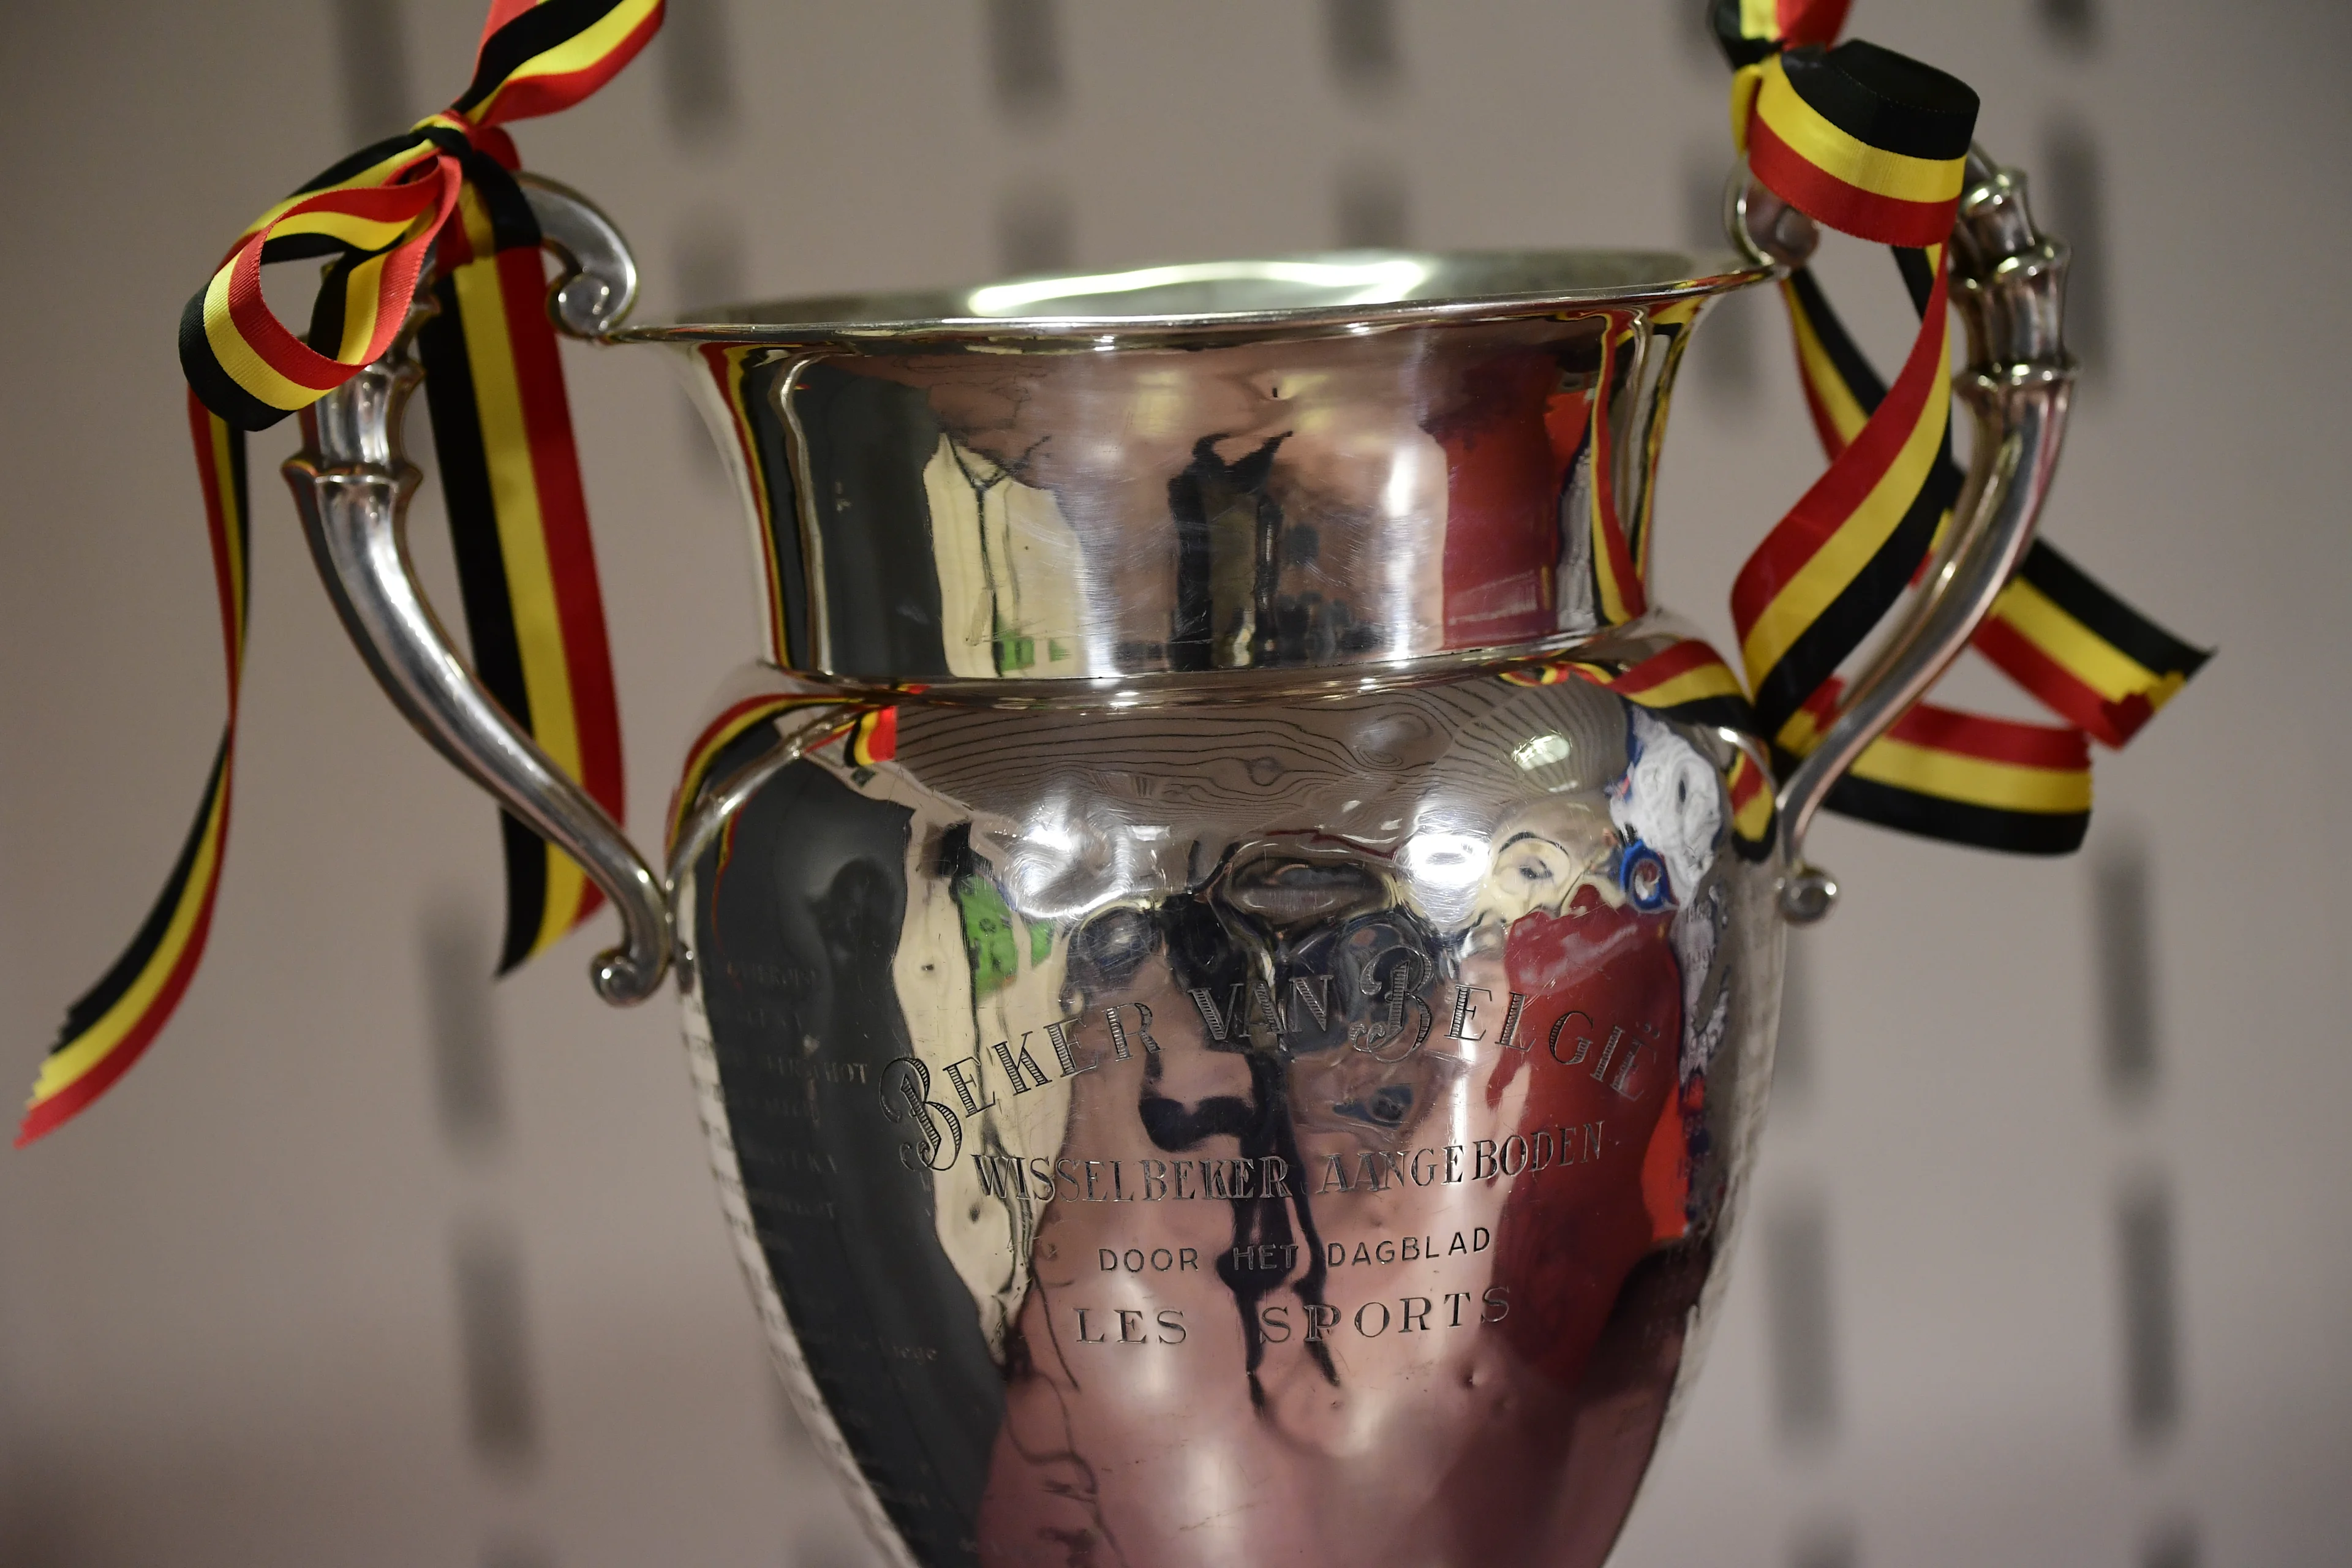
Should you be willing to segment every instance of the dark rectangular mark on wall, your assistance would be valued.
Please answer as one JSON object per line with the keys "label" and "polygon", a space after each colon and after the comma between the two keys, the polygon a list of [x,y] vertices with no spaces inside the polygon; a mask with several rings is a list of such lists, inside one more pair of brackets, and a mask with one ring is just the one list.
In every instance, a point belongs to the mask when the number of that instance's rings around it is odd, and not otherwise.
{"label": "dark rectangular mark on wall", "polygon": [[1776,1426],[1785,1440],[1816,1444],[1833,1434],[1837,1416],[1827,1216],[1819,1200],[1811,1198],[1787,1204],[1766,1226],[1764,1238],[1769,1337]]}
{"label": "dark rectangular mark on wall", "polygon": [[2116,1100],[2128,1106],[2144,1102],[2156,1089],[2159,1067],[2156,1028],[2148,868],[2145,849],[2135,842],[2110,845],[2094,865],[2093,877],[2103,1079]]}
{"label": "dark rectangular mark on wall", "polygon": [[555,1568],[556,1558],[545,1547],[536,1542],[509,1540],[492,1542],[482,1558],[484,1568]]}
{"label": "dark rectangular mark on wall", "polygon": [[2179,1351],[2172,1214],[2168,1193],[2152,1179],[2126,1190],[2118,1207],[2118,1259],[2123,1312],[2126,1423],[2132,1436],[2144,1442],[2161,1440],[2178,1426],[2180,1405]]}
{"label": "dark rectangular mark on wall", "polygon": [[1410,223],[1408,195],[1403,175],[1394,165],[1382,161],[1362,160],[1342,168],[1335,195],[1334,224],[1337,244],[1343,248],[1402,248],[1409,243]]}
{"label": "dark rectangular mark on wall", "polygon": [[2198,1568],[2201,1561],[2200,1541],[2193,1524],[2186,1521],[2174,1521],[2160,1526],[2147,1537],[2139,1558],[2142,1568]]}
{"label": "dark rectangular mark on wall", "polygon": [[507,1109],[490,1005],[491,974],[495,949],[479,923],[464,908],[441,907],[428,911],[422,925],[422,961],[438,1120],[445,1138],[460,1153],[478,1154],[496,1149],[506,1134]]}
{"label": "dark rectangular mark on wall", "polygon": [[2066,281],[2064,333],[2068,346],[2081,363],[2083,376],[2095,382],[2113,375],[2117,347],[2112,330],[2112,284],[2103,172],[2096,143],[2088,127],[2068,115],[2052,121],[2044,136],[2041,167],[2030,172],[2044,227],[2071,248],[2071,259]]}
{"label": "dark rectangular mark on wall", "polygon": [[708,146],[724,139],[736,128],[738,103],[732,64],[731,30],[726,9],[728,0],[667,0],[664,23],[657,39],[665,115],[675,135],[688,145]]}
{"label": "dark rectangular mark on wall", "polygon": [[1057,185],[1026,184],[1011,188],[1003,198],[998,214],[999,258],[1003,271],[1013,274],[1062,271],[1075,264],[1074,216],[1066,195]]}
{"label": "dark rectangular mark on wall", "polygon": [[1369,99],[1385,96],[1399,85],[1403,71],[1395,0],[1326,0],[1327,38],[1332,72],[1342,88],[1354,95]]}
{"label": "dark rectangular mark on wall", "polygon": [[509,1471],[525,1468],[536,1458],[539,1436],[531,1381],[520,1252],[511,1237],[501,1231],[475,1227],[460,1234],[453,1253],[470,1438],[476,1454],[486,1463]]}
{"label": "dark rectangular mark on wall", "polygon": [[1033,121],[1052,117],[1063,108],[1066,93],[1059,9],[1056,0],[987,0],[988,39],[995,93],[1000,110],[1010,119]]}
{"label": "dark rectangular mark on wall", "polygon": [[1859,1557],[1852,1530],[1842,1524],[1811,1526],[1799,1535],[1790,1556],[1790,1568],[1856,1568]]}
{"label": "dark rectangular mark on wall", "polygon": [[673,248],[674,273],[677,285],[677,305],[681,312],[744,302],[747,288],[746,246],[741,227],[732,214],[719,210],[706,210],[688,216],[679,229]]}
{"label": "dark rectangular mark on wall", "polygon": [[347,139],[354,149],[394,134],[415,121],[423,110],[414,102],[400,0],[333,0],[332,14],[336,53],[341,82]]}
{"label": "dark rectangular mark on wall", "polygon": [[2097,0],[2036,0],[2035,9],[2044,35],[2061,49],[2077,55],[2086,55],[2095,47],[2099,40],[2101,20]]}

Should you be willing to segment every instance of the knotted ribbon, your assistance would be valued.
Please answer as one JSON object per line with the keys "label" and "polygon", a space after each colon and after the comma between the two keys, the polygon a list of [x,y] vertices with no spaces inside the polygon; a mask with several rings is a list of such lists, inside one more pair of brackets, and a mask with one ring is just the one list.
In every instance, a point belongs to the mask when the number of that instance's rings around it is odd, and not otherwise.
{"label": "knotted ribbon", "polygon": [[[114,1083],[150,1044],[183,996],[205,946],[225,854],[249,574],[245,436],[306,409],[384,353],[407,323],[429,263],[436,310],[417,335],[476,671],[495,698],[553,761],[617,816],[623,808],[618,724],[601,603],[536,225],[515,173],[520,161],[503,123],[562,110],[595,91],[626,65],[662,24],[662,0],[492,0],[470,84],[449,108],[335,164],[250,223],[183,314],[179,339],[194,443],[213,550],[227,664],[227,719],[195,822],[163,890],[131,943],[98,985],[75,1003],[39,1073],[16,1140],[21,1147],[64,1123]],[[552,942],[593,910],[600,897],[577,867],[511,816],[503,817],[509,914],[501,972]],[[304,258],[326,263],[307,331],[298,335],[273,313],[260,289],[264,265]]]}
{"label": "knotted ribbon", "polygon": [[[1884,385],[1843,330],[1810,271],[1800,268],[1783,284],[1801,376],[1830,467],[1744,564],[1731,605],[1759,733],[1787,763],[1813,751],[1836,710],[1839,667],[1912,584],[1948,521],[1963,479],[1951,458],[1947,242],[1956,218],[1978,102],[1961,82],[1864,41],[1837,42],[1848,0],[1715,0],[1712,23],[1734,70],[1733,131],[1755,181],[1827,227],[1892,247],[1922,323],[1895,384]],[[2091,805],[2089,739],[2119,747],[2208,658],[2125,605],[2048,546],[2037,542],[1976,637],[1976,646],[2067,723],[2031,724],[1917,704],[1864,753],[1826,800],[1829,809],[1932,837],[2025,853],[2063,854],[2080,847]]]}

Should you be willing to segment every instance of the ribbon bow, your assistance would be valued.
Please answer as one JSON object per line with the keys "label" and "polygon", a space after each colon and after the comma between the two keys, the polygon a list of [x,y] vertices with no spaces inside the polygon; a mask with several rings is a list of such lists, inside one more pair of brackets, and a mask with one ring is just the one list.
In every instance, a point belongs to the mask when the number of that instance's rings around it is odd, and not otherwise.
{"label": "ribbon bow", "polygon": [[[75,1003],[39,1073],[16,1140],[19,1147],[60,1126],[107,1089],[142,1054],[178,1005],[205,945],[225,851],[249,573],[245,436],[306,409],[385,352],[406,323],[430,258],[436,310],[417,333],[475,668],[488,690],[549,755],[617,816],[623,809],[618,723],[596,575],[535,221],[515,175],[520,157],[501,124],[570,108],[618,73],[661,26],[662,0],[493,0],[468,88],[448,109],[331,167],[248,225],[182,316],[179,353],[190,388],[189,416],[215,559],[227,667],[227,720],[195,821],[163,892],[133,941],[100,984]],[[501,973],[558,939],[597,908],[600,895],[574,864],[510,816],[502,818],[509,910]],[[298,336],[269,310],[259,283],[264,264],[308,258],[328,261],[306,333]]]}
{"label": "ribbon bow", "polygon": [[[425,260],[471,185],[493,212],[509,215],[523,203],[509,173],[520,162],[501,123],[562,110],[596,90],[625,66],[661,25],[662,0],[493,0],[469,87],[449,108],[331,166],[251,223],[183,315],[179,350],[189,384],[211,411],[242,430],[261,430],[332,391],[386,350],[404,321]],[[279,321],[262,297],[259,270],[265,263],[331,256],[306,341]],[[498,249],[537,242],[534,230],[499,234]]]}
{"label": "ribbon bow", "polygon": [[[1830,468],[1748,560],[1735,583],[1732,607],[1759,733],[1786,759],[1811,752],[1836,710],[1839,664],[1868,636],[1915,578],[1948,520],[1963,479],[1950,455],[1947,242],[1957,216],[1977,106],[1976,94],[1946,74],[1864,41],[1837,42],[1848,0],[1715,0],[1711,20],[1733,70],[1733,132],[1756,182],[1824,226],[1893,247],[1922,326],[1893,385],[1884,384],[1842,327],[1811,271],[1800,267],[1783,283],[1802,381]],[[2120,747],[2209,658],[2147,619],[2038,540],[1975,637],[1975,647],[2067,722],[2059,726],[2017,723],[1920,703],[1864,752],[1825,803],[1843,814],[1947,840],[2027,853],[2063,854],[2080,847],[2091,805],[2089,739]]]}

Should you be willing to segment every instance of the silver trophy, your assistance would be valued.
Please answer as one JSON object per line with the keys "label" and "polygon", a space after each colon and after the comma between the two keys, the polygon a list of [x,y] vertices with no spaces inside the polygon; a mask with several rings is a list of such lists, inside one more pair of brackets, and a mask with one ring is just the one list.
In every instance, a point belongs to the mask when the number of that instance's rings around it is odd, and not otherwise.
{"label": "silver trophy", "polygon": [[686,374],[746,502],[772,645],[713,711],[754,716],[698,759],[665,863],[646,858],[486,696],[423,599],[405,556],[398,409],[417,377],[404,343],[319,405],[314,445],[289,467],[316,554],[350,630],[395,702],[455,763],[586,868],[622,915],[626,938],[595,970],[608,1000],[643,1000],[674,970],[722,1202],[782,1376],[889,1558],[903,1564],[1593,1564],[1609,1552],[1706,1338],[1769,1079],[1786,921],[1818,918],[1836,889],[1801,858],[1806,826],[1842,771],[1958,654],[2025,547],[2057,453],[2068,385],[2057,310],[2063,252],[2032,229],[2018,177],[1975,158],[1954,241],[1955,296],[1969,330],[1974,468],[1924,587],[1810,757],[1778,785],[1770,833],[1744,845],[1728,780],[1755,742],[1734,730],[1666,718],[1569,668],[1624,668],[1685,635],[1663,613],[1614,623],[1596,589],[1595,508],[1644,530],[1675,370],[1706,306],[1801,258],[1811,225],[1735,179],[1731,254],[1360,252],[1016,281],[963,292],[784,301],[625,330],[635,270],[613,227],[576,195],[538,182],[530,195],[566,274],[550,306],[575,336],[660,348]]}

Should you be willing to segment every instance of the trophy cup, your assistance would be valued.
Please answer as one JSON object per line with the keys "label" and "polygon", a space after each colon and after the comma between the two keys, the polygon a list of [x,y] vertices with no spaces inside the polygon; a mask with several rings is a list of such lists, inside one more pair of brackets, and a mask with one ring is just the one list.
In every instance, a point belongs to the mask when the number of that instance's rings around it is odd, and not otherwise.
{"label": "trophy cup", "polygon": [[[1717,5],[1742,136],[1721,254],[1352,252],[1015,280],[958,292],[790,300],[626,328],[636,271],[614,226],[578,195],[522,174],[500,121],[565,108],[612,77],[661,22],[658,0],[496,5],[470,88],[449,110],[335,166],[251,225],[182,320],[234,682],[245,594],[242,435],[301,409],[306,447],[286,468],[320,574],[357,647],[399,709],[510,814],[511,963],[610,900],[625,937],[593,970],[608,1001],[643,1001],[674,971],[719,1195],[782,1376],[878,1542],[903,1565],[1598,1564],[1608,1553],[1705,1341],[1764,1105],[1787,922],[1820,919],[1837,889],[1801,853],[1823,805],[1975,842],[2049,853],[2078,843],[2088,805],[2086,734],[2120,744],[2201,661],[2032,542],[2067,412],[2063,247],[2034,230],[2021,178],[1969,149],[1975,95],[1928,68],[1835,37],[1843,0]],[[766,645],[710,706],[655,859],[614,823],[617,735],[555,352],[554,330],[665,356],[686,378],[747,507]],[[1742,571],[1733,599],[1750,686],[1645,594],[1653,490],[1677,365],[1715,299],[1783,279],[1831,468]],[[132,949],[69,1014],[21,1134],[36,1138],[101,1093],[161,1028],[201,952],[226,824],[226,739],[185,853]],[[459,562],[478,669],[458,655],[410,570],[399,425],[424,350],[443,467],[470,489],[488,589]],[[1819,221],[1897,247],[1923,325],[1900,376],[1879,388],[1801,269]],[[2057,731],[1916,706],[1972,638],[2074,724]],[[278,323],[258,289],[266,260],[331,258],[308,338]],[[1965,476],[1948,458],[1948,298],[1964,322],[1974,436]],[[1898,617],[1847,681],[1836,669],[1898,600]]]}
{"label": "trophy cup", "polygon": [[593,875],[627,933],[597,970],[608,998],[643,997],[674,967],[721,1199],[782,1374],[878,1540],[907,1564],[1599,1563],[1614,1539],[1705,1337],[1769,1077],[1785,919],[1818,916],[1833,889],[1801,859],[1804,827],[1842,771],[1958,652],[2020,560],[2052,469],[2066,405],[2058,250],[2032,228],[2019,178],[1972,157],[1952,248],[1977,419],[1974,465],[1912,616],[1864,674],[1756,832],[1757,742],[1613,689],[1606,677],[1692,645],[1663,613],[1613,617],[1597,595],[1614,528],[1646,512],[1677,363],[1706,304],[1780,271],[1810,224],[1736,179],[1729,217],[1739,255],[1357,253],[1023,280],[958,293],[801,300],[621,329],[635,275],[616,232],[576,195],[526,179],[541,233],[568,265],[551,308],[577,336],[663,352],[692,387],[750,511],[772,646],[721,699],[688,774],[665,863],[645,857],[480,689],[423,601],[402,546],[401,400],[417,377],[402,344],[318,405],[315,446],[289,467],[315,552],[350,630],[394,699],[446,754]]}

